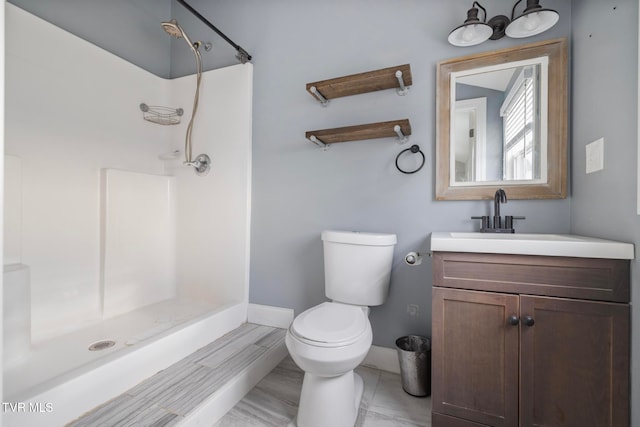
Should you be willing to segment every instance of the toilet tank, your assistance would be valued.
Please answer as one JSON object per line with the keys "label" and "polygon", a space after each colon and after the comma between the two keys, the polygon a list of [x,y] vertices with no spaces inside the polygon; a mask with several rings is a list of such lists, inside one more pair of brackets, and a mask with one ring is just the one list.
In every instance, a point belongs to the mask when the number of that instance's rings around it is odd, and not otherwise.
{"label": "toilet tank", "polygon": [[394,248],[397,241],[395,234],[382,234],[346,231],[322,231],[322,237],[324,252],[325,293],[328,298],[334,301],[363,306],[374,306],[383,304],[387,299]]}

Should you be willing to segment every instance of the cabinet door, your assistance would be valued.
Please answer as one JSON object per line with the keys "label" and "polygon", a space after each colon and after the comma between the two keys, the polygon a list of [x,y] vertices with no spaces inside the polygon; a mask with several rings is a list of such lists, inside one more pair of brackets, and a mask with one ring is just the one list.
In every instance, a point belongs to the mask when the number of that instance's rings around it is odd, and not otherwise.
{"label": "cabinet door", "polygon": [[521,296],[521,412],[522,426],[545,426],[616,427],[629,426],[629,305],[622,304],[526,296]]}
{"label": "cabinet door", "polygon": [[509,323],[510,316],[518,314],[519,300],[517,295],[449,289],[433,287],[432,358],[432,412],[453,416],[491,426],[518,426],[518,369],[519,327]]}

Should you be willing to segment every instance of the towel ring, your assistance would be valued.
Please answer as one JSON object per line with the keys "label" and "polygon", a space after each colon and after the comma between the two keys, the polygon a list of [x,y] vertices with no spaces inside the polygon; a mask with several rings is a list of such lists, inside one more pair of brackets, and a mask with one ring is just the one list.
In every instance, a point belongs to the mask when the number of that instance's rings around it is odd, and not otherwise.
{"label": "towel ring", "polygon": [[[424,154],[420,149],[421,148],[417,145],[412,145],[411,147],[403,150],[398,154],[395,160],[395,164],[397,169],[401,172],[405,174],[412,174],[417,172],[422,169],[425,163],[426,159],[426,158]],[[410,151],[415,154],[415,153],[419,153],[422,157],[422,161],[419,167],[416,169],[412,171],[406,171],[400,168],[398,164],[398,160],[403,153],[408,152],[406,151]]]}

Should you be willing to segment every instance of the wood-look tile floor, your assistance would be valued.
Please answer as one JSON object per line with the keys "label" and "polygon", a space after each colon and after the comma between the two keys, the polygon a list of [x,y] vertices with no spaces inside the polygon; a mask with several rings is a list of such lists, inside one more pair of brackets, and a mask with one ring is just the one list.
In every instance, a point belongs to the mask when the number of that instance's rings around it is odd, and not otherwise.
{"label": "wood-look tile floor", "polygon": [[[212,427],[290,426],[294,423],[303,377],[303,373],[295,364],[290,357],[286,357],[275,369],[262,380],[230,411]],[[431,398],[415,398],[402,390],[400,375],[365,367],[358,367],[355,371],[362,376],[365,386],[356,426],[361,427],[384,427],[431,426]]]}

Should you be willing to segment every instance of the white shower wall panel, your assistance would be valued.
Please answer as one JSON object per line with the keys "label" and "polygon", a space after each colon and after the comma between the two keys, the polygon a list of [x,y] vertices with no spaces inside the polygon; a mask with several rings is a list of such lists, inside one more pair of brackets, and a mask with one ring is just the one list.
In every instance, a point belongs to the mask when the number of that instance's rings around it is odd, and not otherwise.
{"label": "white shower wall panel", "polygon": [[3,216],[4,229],[3,242],[3,255],[4,265],[19,264],[22,257],[21,240],[22,218],[22,170],[20,158],[13,156],[8,156],[4,155],[4,193]]}
{"label": "white shower wall panel", "polygon": [[104,318],[109,318],[159,302],[176,297],[175,262],[175,200],[174,177],[107,169],[103,171],[103,236],[103,308]]}
{"label": "white shower wall panel", "polygon": [[[248,293],[251,155],[252,139],[252,64],[242,64],[203,73],[200,101],[193,131],[193,157],[206,152],[212,159],[211,171],[204,177],[196,176],[191,169],[176,166],[178,162],[166,165],[176,176],[177,212],[177,277],[180,284],[179,293],[183,297],[212,302],[246,300]],[[185,107],[185,124],[173,128],[173,142],[175,149],[182,149],[186,124],[191,113],[195,82],[194,75],[173,80],[172,103]]]}
{"label": "white shower wall panel", "polygon": [[168,128],[143,121],[138,106],[141,102],[163,104],[168,101],[170,82],[153,75],[20,9],[6,3],[5,154],[19,157],[22,165],[22,262],[31,267],[32,323],[33,338],[36,342],[100,319],[100,169],[115,168],[162,175],[164,164],[156,157],[168,149],[170,142]]}

